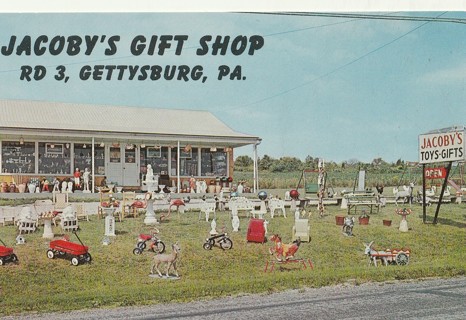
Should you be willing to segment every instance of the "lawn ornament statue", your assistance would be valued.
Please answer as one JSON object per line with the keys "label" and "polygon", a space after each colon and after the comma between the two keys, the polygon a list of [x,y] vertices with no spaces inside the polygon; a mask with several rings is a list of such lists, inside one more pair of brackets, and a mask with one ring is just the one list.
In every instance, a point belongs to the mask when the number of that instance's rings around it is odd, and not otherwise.
{"label": "lawn ornament statue", "polygon": [[414,183],[411,182],[408,187],[404,186],[403,185],[404,190],[399,191],[397,186],[392,189],[395,196],[395,203],[398,207],[398,200],[403,199],[403,203],[409,203],[411,206],[412,202],[413,196]]}
{"label": "lawn ornament statue", "polygon": [[290,259],[293,258],[299,248],[301,241],[299,238],[295,241],[293,243],[287,244],[283,244],[281,238],[278,234],[273,234],[269,239],[269,240],[274,242],[274,247],[270,248],[269,249],[270,254],[275,255],[275,256],[278,261],[285,261]]}
{"label": "lawn ornament statue", "polygon": [[179,277],[177,270],[176,263],[179,256],[179,253],[181,250],[177,242],[176,244],[172,244],[172,253],[170,254],[156,254],[153,259],[153,262],[151,268],[151,275],[154,274],[154,269],[156,270],[159,276],[160,277],[164,277],[159,269],[160,264],[164,263],[165,265],[166,263],[166,278],[170,278],[169,271],[172,266],[176,277]]}
{"label": "lawn ornament statue", "polygon": [[342,226],[343,234],[345,234],[347,236],[353,236],[352,230],[353,230],[355,218],[353,217],[345,217],[343,227]]}
{"label": "lawn ornament statue", "polygon": [[399,249],[395,249],[375,250],[372,246],[373,242],[372,240],[369,244],[363,243],[365,247],[365,252],[363,253],[369,257],[369,265],[377,266],[377,260],[379,260],[386,266],[389,264],[403,265],[407,265],[409,263],[410,249],[405,248]]}
{"label": "lawn ornament statue", "polygon": [[397,209],[395,210],[396,214],[401,215],[402,217],[402,221],[401,219],[399,230],[402,232],[408,232],[409,229],[408,226],[407,222],[406,217],[412,213],[412,210],[410,209],[405,208],[401,209]]}

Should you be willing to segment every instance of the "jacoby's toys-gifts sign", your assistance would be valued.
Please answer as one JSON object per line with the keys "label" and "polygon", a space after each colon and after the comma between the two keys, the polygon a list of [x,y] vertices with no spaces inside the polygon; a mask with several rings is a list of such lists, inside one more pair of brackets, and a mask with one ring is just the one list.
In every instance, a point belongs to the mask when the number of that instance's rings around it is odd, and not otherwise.
{"label": "jacoby's toys-gifts sign", "polygon": [[464,131],[451,131],[453,132],[432,133],[419,136],[419,161],[421,164],[450,161],[460,161],[465,159],[465,146]]}

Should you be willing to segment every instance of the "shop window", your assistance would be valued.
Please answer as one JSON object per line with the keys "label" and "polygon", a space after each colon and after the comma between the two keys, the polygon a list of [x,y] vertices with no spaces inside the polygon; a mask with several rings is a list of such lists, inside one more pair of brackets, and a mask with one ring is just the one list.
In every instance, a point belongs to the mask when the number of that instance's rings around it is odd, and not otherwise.
{"label": "shop window", "polygon": [[[85,168],[89,168],[91,172],[92,162],[92,146],[87,144],[74,144],[74,168],[79,168],[79,170],[83,172]],[[105,175],[105,147],[101,147],[98,145],[94,145],[94,173],[97,175]]]}
{"label": "shop window", "polygon": [[70,174],[71,172],[70,145],[68,144],[48,142],[39,142],[39,174]]}
{"label": "shop window", "polygon": [[110,152],[109,159],[111,163],[120,163],[121,161],[121,151],[120,147],[110,147]]}
{"label": "shop window", "polygon": [[[180,150],[180,176],[198,176],[198,158],[199,160],[198,148],[192,148],[188,151]],[[177,149],[172,147],[171,156],[171,171],[172,169],[171,175],[173,176],[177,174]]]}
{"label": "shop window", "polygon": [[22,145],[18,142],[6,141],[2,141],[2,173],[14,173],[18,174],[25,173],[35,173],[35,142],[24,142]]}
{"label": "shop window", "polygon": [[168,175],[168,147],[157,147],[148,146],[140,149],[140,166],[141,174],[145,175],[147,171],[147,165],[151,164],[154,174],[163,175]]}
{"label": "shop window", "polygon": [[211,176],[217,177],[228,176],[227,154],[224,150],[211,151],[207,148],[203,148],[201,151],[201,176],[208,176],[213,177]]}

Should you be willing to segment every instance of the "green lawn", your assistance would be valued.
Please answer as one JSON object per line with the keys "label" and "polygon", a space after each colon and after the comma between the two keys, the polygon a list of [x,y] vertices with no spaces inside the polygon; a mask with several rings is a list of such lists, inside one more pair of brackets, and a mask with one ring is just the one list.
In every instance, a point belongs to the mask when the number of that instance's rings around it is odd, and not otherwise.
{"label": "green lawn", "polygon": [[[49,241],[42,238],[42,228],[34,234],[26,235],[27,244],[14,245],[17,230],[12,226],[0,227],[0,238],[14,249],[20,260],[19,264],[7,264],[0,267],[0,315],[9,315],[24,312],[39,312],[136,305],[215,298],[221,296],[249,293],[269,293],[289,288],[318,287],[350,281],[357,284],[370,281],[385,281],[431,277],[448,277],[466,274],[466,203],[442,205],[438,225],[422,224],[422,209],[418,206],[413,206],[413,213],[408,218],[410,232],[402,233],[397,229],[401,218],[395,214],[395,206],[391,205],[372,215],[368,226],[354,225],[354,237],[345,237],[335,222],[335,215],[345,215],[346,211],[336,206],[326,206],[326,217],[320,218],[315,207],[312,208],[311,227],[312,242],[301,244],[297,257],[311,258],[315,269],[303,269],[297,264],[284,265],[269,273],[264,273],[265,261],[273,259],[267,251],[272,244],[246,243],[247,217],[241,217],[241,231],[233,234],[228,212],[217,212],[217,231],[225,225],[234,243],[232,250],[226,251],[216,248],[209,251],[201,249],[210,229],[210,223],[198,220],[198,212],[188,212],[182,215],[173,214],[170,220],[159,225],[160,237],[166,244],[169,253],[171,243],[178,241],[182,250],[178,270],[182,279],[174,281],[150,278],[149,273],[152,254],[146,251],[140,256],[133,255],[132,251],[139,233],[146,233],[151,229],[143,224],[144,217],[128,218],[116,224],[117,235],[109,246],[103,246],[104,222],[93,215],[90,222],[80,221],[79,237],[90,249],[93,260],[92,264],[72,266],[68,260],[47,258],[46,253]],[[364,254],[363,242],[367,243],[373,240],[379,249],[406,247],[411,249],[410,263],[406,266],[373,267],[368,265],[368,259]],[[288,211],[288,218],[278,217],[269,220],[268,230],[270,234],[279,232],[285,243],[290,241],[294,215]],[[388,218],[394,220],[391,227],[383,226],[382,220]],[[431,222],[436,207],[429,207],[427,216]],[[72,234],[70,240],[78,242]],[[55,233],[61,232],[56,226]]]}

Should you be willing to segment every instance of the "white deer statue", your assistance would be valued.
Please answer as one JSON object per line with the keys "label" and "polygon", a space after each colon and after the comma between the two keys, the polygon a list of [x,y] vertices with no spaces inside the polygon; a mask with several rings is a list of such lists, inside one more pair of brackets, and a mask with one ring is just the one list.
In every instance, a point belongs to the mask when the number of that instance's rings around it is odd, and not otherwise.
{"label": "white deer statue", "polygon": [[404,190],[399,191],[397,187],[395,187],[393,188],[393,192],[395,196],[395,203],[398,207],[398,203],[397,203],[399,199],[403,199],[403,203],[407,202],[411,205],[412,204],[413,194],[414,183],[411,182],[408,187],[404,186],[403,185]]}

